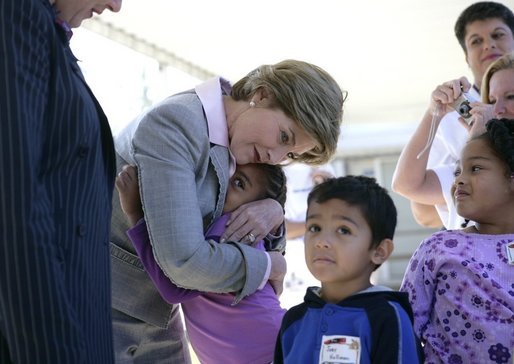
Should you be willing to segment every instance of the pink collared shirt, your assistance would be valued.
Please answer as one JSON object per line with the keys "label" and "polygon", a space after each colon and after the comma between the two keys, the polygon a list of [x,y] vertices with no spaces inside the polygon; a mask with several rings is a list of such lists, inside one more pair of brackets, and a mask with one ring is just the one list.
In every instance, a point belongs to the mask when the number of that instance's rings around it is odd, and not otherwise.
{"label": "pink collared shirt", "polygon": [[[229,166],[229,175],[232,176],[236,168],[236,160],[234,156],[230,151],[229,146],[230,146],[228,130],[228,124],[224,107],[223,96],[231,94],[232,87],[228,81],[220,77],[215,77],[195,87],[195,91],[201,102],[207,119],[209,134],[209,138],[210,142],[228,148],[230,157]],[[258,289],[261,290],[268,282],[271,271],[271,259],[268,253],[266,253],[268,263],[264,278]]]}
{"label": "pink collared shirt", "polygon": [[230,95],[232,88],[228,81],[220,77],[215,77],[195,87],[195,91],[201,102],[207,119],[209,134],[209,138],[210,142],[228,148],[230,157],[229,168],[229,174],[231,177],[234,173],[236,168],[236,160],[229,148],[228,121],[227,123],[223,99],[223,95]]}

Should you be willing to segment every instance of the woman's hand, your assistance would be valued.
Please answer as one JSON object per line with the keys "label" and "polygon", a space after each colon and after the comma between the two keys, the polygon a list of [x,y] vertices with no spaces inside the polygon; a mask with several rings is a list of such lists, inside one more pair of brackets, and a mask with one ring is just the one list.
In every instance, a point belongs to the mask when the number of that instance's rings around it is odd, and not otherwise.
{"label": "woman's hand", "polygon": [[284,222],[283,207],[276,201],[272,199],[265,199],[248,203],[241,206],[231,213],[231,216],[227,223],[227,227],[220,241],[231,241],[244,242],[250,244],[264,239],[268,233],[273,232]]}
{"label": "woman's hand", "polygon": [[440,117],[453,110],[450,105],[456,100],[458,99],[463,92],[468,92],[471,87],[471,83],[467,79],[466,77],[461,77],[461,78],[449,81],[442,84],[436,87],[431,96],[431,101],[429,109],[433,116],[435,114],[437,109],[440,108]]}
{"label": "woman's hand", "polygon": [[470,104],[472,108],[470,112],[471,116],[469,125],[463,120],[461,121],[465,123],[465,126],[468,130],[470,134],[470,137],[476,136],[482,134],[486,132],[486,128],[485,126],[488,121],[494,118],[494,113],[493,108],[495,107],[491,104],[486,104],[479,102],[474,102]]}
{"label": "woman's hand", "polygon": [[277,252],[268,252],[271,262],[271,270],[269,278],[269,282],[273,288],[275,292],[278,297],[282,294],[283,290],[283,283],[286,273],[287,269],[287,265],[286,261],[284,257],[281,253]]}

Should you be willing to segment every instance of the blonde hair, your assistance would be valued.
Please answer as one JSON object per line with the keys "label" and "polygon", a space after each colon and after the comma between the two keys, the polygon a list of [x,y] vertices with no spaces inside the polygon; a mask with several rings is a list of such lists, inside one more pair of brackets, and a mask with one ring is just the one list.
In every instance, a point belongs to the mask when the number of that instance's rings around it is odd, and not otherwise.
{"label": "blonde hair", "polygon": [[482,80],[481,95],[483,103],[490,104],[491,102],[489,98],[490,88],[490,81],[493,75],[498,71],[511,69],[514,70],[514,52],[503,55],[491,64],[486,71],[484,75]]}
{"label": "blonde hair", "polygon": [[263,88],[271,94],[271,108],[278,108],[297,123],[316,142],[316,147],[309,151],[297,157],[295,161],[313,165],[323,164],[329,161],[337,149],[337,143],[339,138],[343,104],[346,96],[337,83],[328,73],[321,68],[303,61],[291,60],[286,60],[273,65],[262,65],[234,84],[231,97],[236,100],[243,100],[248,101],[259,89]]}

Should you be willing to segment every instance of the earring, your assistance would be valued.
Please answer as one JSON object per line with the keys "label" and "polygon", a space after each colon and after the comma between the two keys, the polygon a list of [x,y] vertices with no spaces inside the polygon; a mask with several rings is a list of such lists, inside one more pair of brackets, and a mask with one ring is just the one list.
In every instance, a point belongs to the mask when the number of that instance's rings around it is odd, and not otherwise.
{"label": "earring", "polygon": [[251,108],[255,107],[256,105],[257,104],[253,101],[249,101],[251,102],[249,104]]}

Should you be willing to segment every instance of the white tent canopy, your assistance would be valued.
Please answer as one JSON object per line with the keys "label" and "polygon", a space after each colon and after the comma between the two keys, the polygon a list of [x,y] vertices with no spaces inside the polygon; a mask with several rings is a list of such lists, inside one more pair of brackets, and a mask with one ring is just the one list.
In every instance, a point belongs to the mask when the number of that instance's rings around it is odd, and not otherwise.
{"label": "white tent canopy", "polygon": [[[393,0],[389,1],[373,0],[348,1],[264,0],[253,2],[230,0],[215,1],[205,0],[172,1],[166,0],[124,0],[121,13],[104,15],[84,23],[86,27],[122,41],[131,38],[142,42],[133,47],[145,48],[157,56],[166,53],[170,62],[175,58],[175,66],[193,73],[199,78],[212,74],[221,74],[234,82],[259,64],[276,62],[288,58],[302,59],[319,65],[329,71],[349,93],[345,116],[347,122],[405,122],[419,120],[432,90],[441,82],[464,75],[470,76],[463,54],[453,33],[454,22],[462,10],[473,2],[469,0]],[[514,8],[514,0],[499,1]]]}

